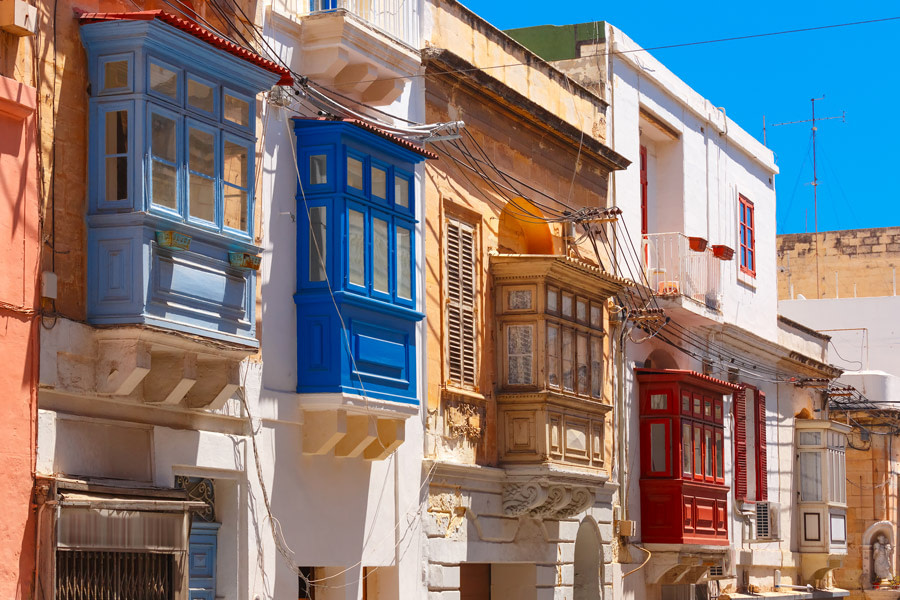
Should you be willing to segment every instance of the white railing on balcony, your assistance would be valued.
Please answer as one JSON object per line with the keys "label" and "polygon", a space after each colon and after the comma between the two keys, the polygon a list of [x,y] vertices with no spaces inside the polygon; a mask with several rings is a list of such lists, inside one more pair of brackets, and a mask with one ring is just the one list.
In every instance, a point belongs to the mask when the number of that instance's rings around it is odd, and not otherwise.
{"label": "white railing on balcony", "polygon": [[338,11],[342,10],[354,14],[389,36],[410,46],[415,49],[419,50],[419,0],[275,0],[276,10],[300,16]]}
{"label": "white railing on balcony", "polygon": [[682,233],[660,233],[643,235],[642,254],[647,280],[654,293],[660,296],[669,297],[683,296],[716,311],[721,310],[721,275],[722,263],[709,248],[700,251],[692,250],[689,238]]}

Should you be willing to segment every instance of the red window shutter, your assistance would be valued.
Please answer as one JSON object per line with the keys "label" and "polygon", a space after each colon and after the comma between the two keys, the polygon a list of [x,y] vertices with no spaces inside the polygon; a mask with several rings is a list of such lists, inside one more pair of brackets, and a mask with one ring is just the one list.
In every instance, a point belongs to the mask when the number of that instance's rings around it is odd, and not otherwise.
{"label": "red window shutter", "polygon": [[765,394],[761,392],[757,392],[756,421],[757,428],[756,435],[757,443],[756,454],[756,478],[757,500],[764,501],[768,499],[767,492],[767,450],[766,427],[766,398]]}
{"label": "red window shutter", "polygon": [[746,393],[744,388],[734,392],[733,398],[734,406],[734,488],[737,499],[746,499],[748,493],[747,478],[747,451],[746,428]]}

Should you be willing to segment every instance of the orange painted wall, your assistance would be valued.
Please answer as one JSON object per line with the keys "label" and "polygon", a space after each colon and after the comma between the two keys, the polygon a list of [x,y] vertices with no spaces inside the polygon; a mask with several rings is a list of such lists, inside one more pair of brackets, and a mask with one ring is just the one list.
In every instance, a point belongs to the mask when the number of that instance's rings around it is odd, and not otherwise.
{"label": "orange painted wall", "polygon": [[35,523],[32,499],[35,435],[39,321],[36,317],[38,269],[40,238],[35,109],[36,95],[34,88],[0,76],[0,365],[0,416],[3,426],[0,436],[0,480],[4,483],[0,501],[0,598],[23,599],[31,597],[35,552]]}

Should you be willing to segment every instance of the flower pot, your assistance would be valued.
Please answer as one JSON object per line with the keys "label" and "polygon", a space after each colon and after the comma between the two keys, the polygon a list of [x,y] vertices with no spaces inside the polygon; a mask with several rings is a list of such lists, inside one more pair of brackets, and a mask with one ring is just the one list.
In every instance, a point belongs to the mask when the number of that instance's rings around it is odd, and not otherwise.
{"label": "flower pot", "polygon": [[708,243],[706,239],[699,237],[688,237],[689,242],[689,246],[692,251],[699,252],[705,252]]}
{"label": "flower pot", "polygon": [[261,262],[261,257],[249,253],[235,252],[229,252],[229,261],[232,266],[244,269],[258,270]]}
{"label": "flower pot", "polygon": [[734,249],[731,248],[725,245],[713,245],[712,248],[715,257],[721,260],[731,260],[734,255]]}
{"label": "flower pot", "polygon": [[157,231],[155,232],[157,244],[162,247],[170,249],[185,250],[189,249],[192,237],[175,231],[170,230],[168,231]]}

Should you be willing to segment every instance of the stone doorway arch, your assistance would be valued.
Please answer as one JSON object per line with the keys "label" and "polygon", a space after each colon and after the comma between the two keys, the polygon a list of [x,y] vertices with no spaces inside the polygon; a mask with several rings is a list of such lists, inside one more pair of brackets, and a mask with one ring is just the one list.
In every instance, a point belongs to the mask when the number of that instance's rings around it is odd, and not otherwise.
{"label": "stone doorway arch", "polygon": [[574,552],[574,600],[601,600],[600,579],[601,545],[597,523],[590,517],[586,517],[580,524],[576,537]]}

